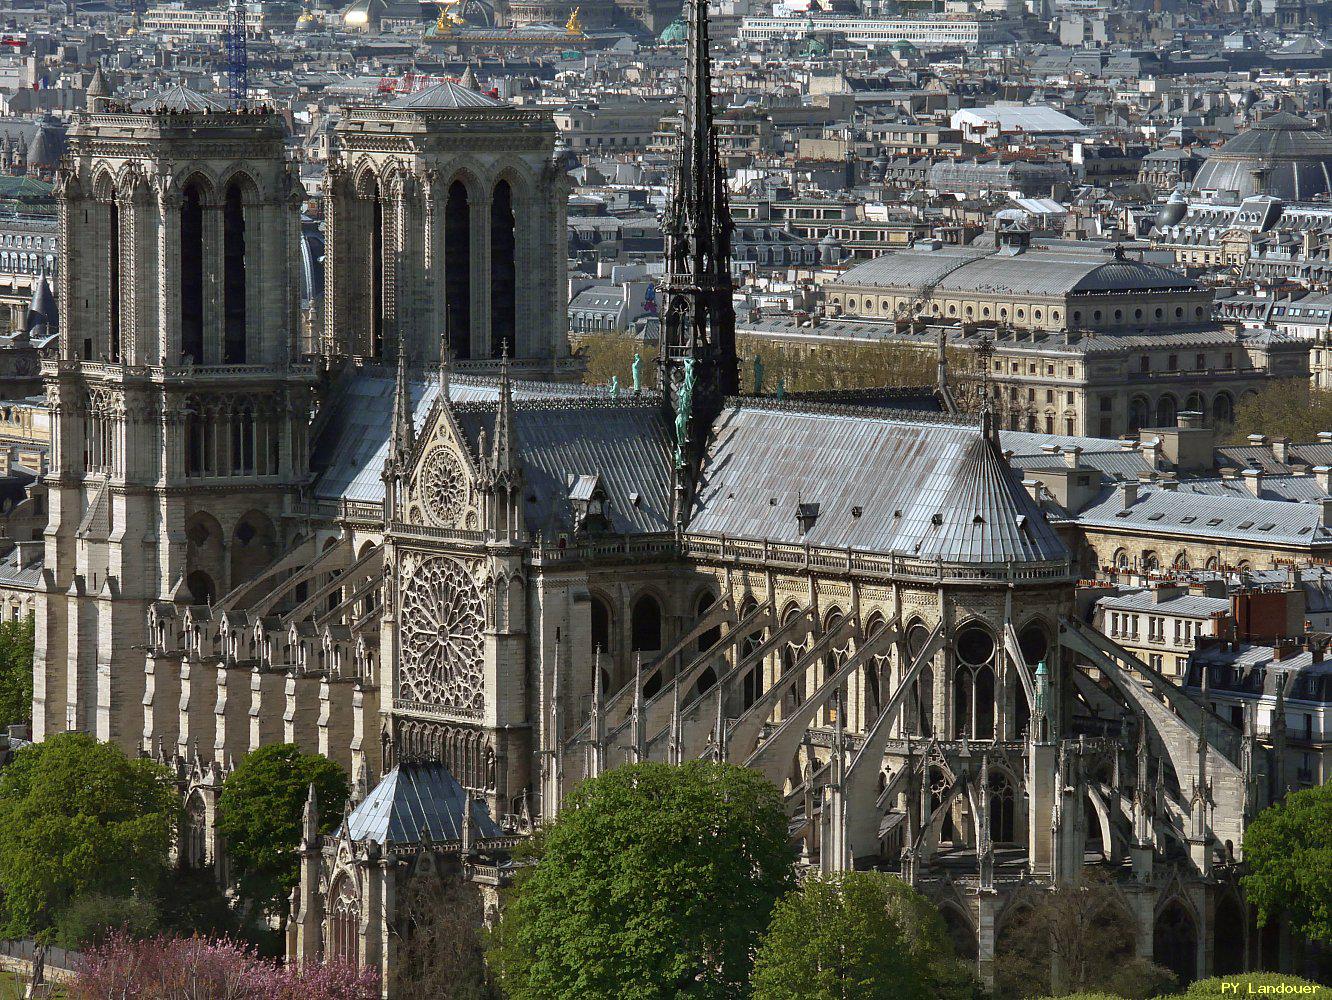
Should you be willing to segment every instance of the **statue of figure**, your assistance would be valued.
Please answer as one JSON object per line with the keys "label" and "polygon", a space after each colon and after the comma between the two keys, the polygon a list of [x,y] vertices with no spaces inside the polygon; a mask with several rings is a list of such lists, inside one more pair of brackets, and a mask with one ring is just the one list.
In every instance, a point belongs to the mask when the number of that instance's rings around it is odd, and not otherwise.
{"label": "statue of figure", "polygon": [[764,367],[762,360],[761,354],[756,353],[753,360],[753,390],[755,395],[763,395]]}
{"label": "statue of figure", "polygon": [[677,439],[676,458],[677,464],[682,463],[687,435],[689,417],[692,406],[692,396],[695,384],[694,359],[690,358],[684,361],[684,374],[679,394],[676,418],[676,435]]}
{"label": "statue of figure", "polygon": [[636,396],[641,393],[641,372],[642,364],[640,355],[637,351],[634,356],[631,368],[633,392]]}
{"label": "statue of figure", "polygon": [[784,398],[785,392],[784,378],[779,378],[777,384],[775,396],[776,400],[781,400]]}
{"label": "statue of figure", "polygon": [[620,396],[620,388],[617,374],[613,374],[611,378],[609,388],[611,398],[618,400]]}
{"label": "statue of figure", "polygon": [[38,941],[34,950],[32,960],[32,966],[31,985],[35,987],[45,985],[45,976],[44,972],[46,952],[46,943]]}

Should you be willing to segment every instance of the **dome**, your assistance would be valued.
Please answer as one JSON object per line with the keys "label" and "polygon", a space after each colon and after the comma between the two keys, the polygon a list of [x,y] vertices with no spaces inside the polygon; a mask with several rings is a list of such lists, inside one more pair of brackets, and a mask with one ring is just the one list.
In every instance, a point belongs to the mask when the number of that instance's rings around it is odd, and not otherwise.
{"label": "dome", "polygon": [[799,54],[805,56],[825,56],[829,54],[830,48],[826,41],[816,36],[809,36],[800,48]]}
{"label": "dome", "polygon": [[1332,137],[1307,120],[1287,113],[1278,113],[1265,118],[1231,139],[1209,156],[1198,172],[1194,185],[1198,191],[1234,192],[1241,199],[1256,195],[1267,195],[1287,201],[1305,201],[1332,192]]}
{"label": "dome", "polygon": [[687,40],[688,29],[683,16],[679,16],[664,29],[659,37],[660,44],[669,45],[683,44]]}
{"label": "dome", "polygon": [[1177,188],[1169,197],[1158,213],[1155,220],[1155,228],[1160,229],[1178,224],[1184,217],[1187,212],[1188,204],[1182,193]]}

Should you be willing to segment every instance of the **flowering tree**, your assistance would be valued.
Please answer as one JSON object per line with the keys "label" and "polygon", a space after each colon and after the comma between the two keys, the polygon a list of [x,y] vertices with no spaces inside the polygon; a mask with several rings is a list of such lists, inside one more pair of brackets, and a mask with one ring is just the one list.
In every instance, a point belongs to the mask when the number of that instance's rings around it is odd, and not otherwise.
{"label": "flowering tree", "polygon": [[65,991],[69,1000],[290,1000],[376,1000],[380,995],[378,975],[372,970],[355,968],[339,963],[312,966],[303,970],[275,965],[255,955],[249,948],[228,939],[157,937],[138,941],[117,935],[88,954],[74,981]]}

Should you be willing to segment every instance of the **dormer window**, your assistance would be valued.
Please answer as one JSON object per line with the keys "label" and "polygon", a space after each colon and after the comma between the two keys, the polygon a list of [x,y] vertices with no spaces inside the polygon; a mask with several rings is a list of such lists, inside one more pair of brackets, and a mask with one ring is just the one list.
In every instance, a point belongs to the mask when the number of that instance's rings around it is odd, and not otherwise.
{"label": "dormer window", "polygon": [[609,530],[610,526],[609,516],[610,506],[609,498],[597,475],[580,475],[575,477],[568,495],[573,514],[575,531],[592,530]]}

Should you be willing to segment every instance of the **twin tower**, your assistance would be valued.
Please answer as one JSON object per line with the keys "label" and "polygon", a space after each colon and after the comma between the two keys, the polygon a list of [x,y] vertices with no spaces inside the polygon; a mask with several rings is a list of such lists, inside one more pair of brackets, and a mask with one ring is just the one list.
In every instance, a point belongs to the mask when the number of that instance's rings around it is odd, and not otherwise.
{"label": "twin tower", "polygon": [[142,733],[147,611],[153,604],[205,605],[267,571],[303,529],[302,491],[312,479],[310,432],[321,400],[342,379],[396,363],[400,352],[412,367],[437,367],[447,352],[457,370],[484,373],[506,354],[515,374],[558,378],[571,370],[566,334],[565,175],[555,154],[556,129],[548,113],[513,107],[455,84],[445,83],[379,107],[347,108],[336,128],[324,199],[323,323],[311,331],[300,307],[312,272],[300,214],[310,198],[288,153],[289,137],[279,117],[269,109],[236,109],[180,86],[126,108],[101,95],[68,133],[68,155],[57,179],[61,233],[59,358],[42,363],[52,421],[52,453],[34,684],[34,738],[72,728],[137,749]]}

